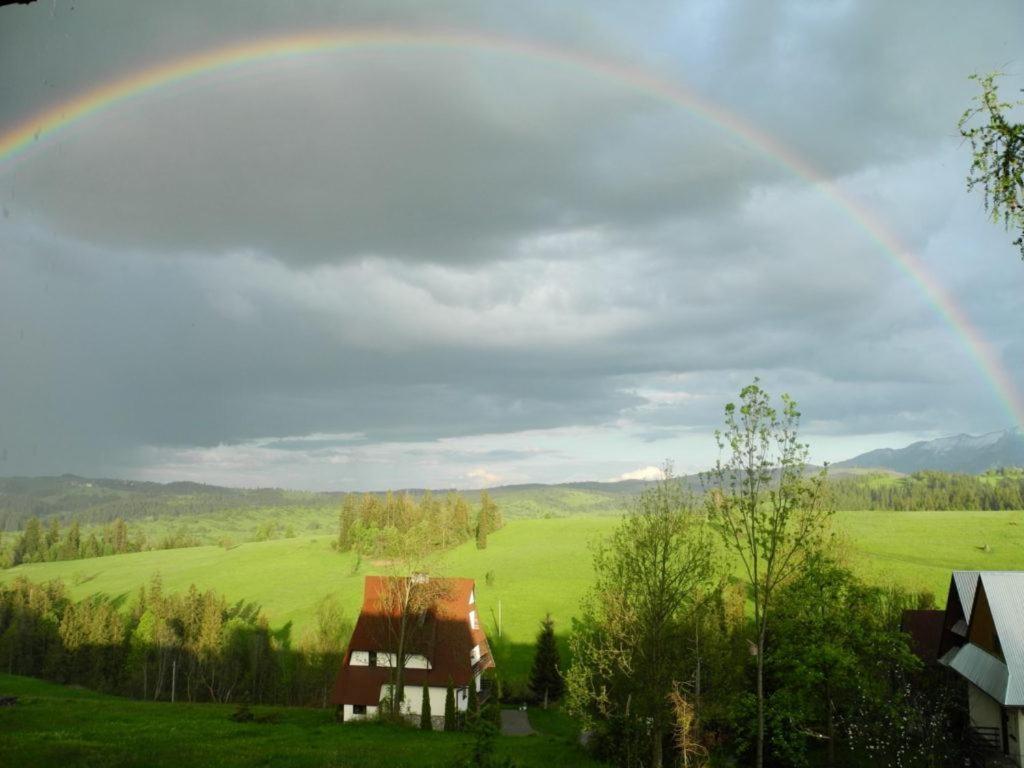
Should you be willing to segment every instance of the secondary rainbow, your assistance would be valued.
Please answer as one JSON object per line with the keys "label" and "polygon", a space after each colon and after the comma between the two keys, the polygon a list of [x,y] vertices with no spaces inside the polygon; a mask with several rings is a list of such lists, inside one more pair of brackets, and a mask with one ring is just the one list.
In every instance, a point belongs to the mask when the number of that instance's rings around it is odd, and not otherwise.
{"label": "secondary rainbow", "polygon": [[625,63],[531,41],[458,30],[404,30],[384,28],[363,28],[328,32],[321,31],[270,37],[221,47],[152,66],[130,76],[104,84],[42,112],[0,134],[0,164],[10,160],[44,139],[114,104],[164,86],[215,71],[279,57],[293,57],[338,50],[383,47],[459,49],[519,56],[588,72],[682,108],[723,129],[760,154],[766,155],[811,183],[866,233],[895,264],[915,281],[965,347],[1015,424],[1024,429],[1024,401],[993,347],[920,260],[875,215],[792,150],[728,110],[712,102],[686,86]]}

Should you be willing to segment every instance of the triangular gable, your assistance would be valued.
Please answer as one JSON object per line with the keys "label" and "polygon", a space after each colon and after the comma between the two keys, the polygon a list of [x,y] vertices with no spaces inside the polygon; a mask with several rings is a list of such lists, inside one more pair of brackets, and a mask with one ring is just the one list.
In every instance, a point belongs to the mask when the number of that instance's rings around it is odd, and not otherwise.
{"label": "triangular gable", "polygon": [[968,641],[1000,659],[1004,660],[1002,647],[985,588],[983,579],[979,577],[974,596],[974,603],[971,610],[968,634]]}

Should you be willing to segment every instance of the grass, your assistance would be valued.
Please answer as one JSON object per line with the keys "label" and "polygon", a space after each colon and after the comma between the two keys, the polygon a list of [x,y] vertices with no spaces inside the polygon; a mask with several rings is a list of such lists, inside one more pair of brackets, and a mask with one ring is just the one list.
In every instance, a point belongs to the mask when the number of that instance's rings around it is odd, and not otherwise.
{"label": "grass", "polygon": [[[214,588],[229,599],[258,602],[277,628],[290,623],[294,639],[311,624],[318,601],[326,594],[335,593],[354,619],[361,603],[363,575],[375,571],[368,562],[356,572],[354,555],[336,553],[330,548],[331,536],[321,535],[243,544],[227,550],[214,546],[138,553],[75,561],[33,564],[0,572],[0,582],[22,575],[34,581],[63,578],[77,599],[98,593],[127,600],[158,571],[167,590],[185,590],[192,582],[202,589]],[[546,519],[510,520],[504,529],[490,536],[487,550],[477,550],[471,541],[445,555],[440,572],[476,579],[480,612],[507,680],[525,681],[539,620],[550,611],[563,638],[592,578],[589,542],[609,533],[617,523],[615,517],[584,515]],[[944,601],[951,569],[1024,569],[1024,512],[839,512],[835,525],[847,538],[854,567],[872,582],[930,590]],[[502,633],[496,632],[500,604]]]}
{"label": "grass", "polygon": [[[253,707],[254,714],[276,713],[275,724],[236,723],[228,718],[235,708],[229,705],[140,702],[47,683],[29,678],[0,675],[0,695],[18,695],[17,706],[0,709],[0,740],[3,765],[18,766],[60,765],[64,768],[104,767],[120,768],[198,765],[227,768],[237,766],[370,768],[396,766],[450,766],[469,752],[473,736],[463,733],[425,733],[418,730],[375,723],[338,725],[329,710]],[[521,767],[559,765],[597,765],[563,735],[542,731],[531,737],[498,737],[496,753],[514,758]]]}

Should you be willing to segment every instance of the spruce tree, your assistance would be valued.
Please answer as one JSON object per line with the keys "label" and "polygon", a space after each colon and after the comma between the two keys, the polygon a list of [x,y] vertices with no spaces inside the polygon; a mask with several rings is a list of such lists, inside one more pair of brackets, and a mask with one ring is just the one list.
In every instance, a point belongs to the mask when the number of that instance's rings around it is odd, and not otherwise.
{"label": "spruce tree", "polygon": [[450,678],[449,680],[446,692],[444,718],[444,731],[451,731],[456,730],[457,726],[454,686]]}
{"label": "spruce tree", "polygon": [[479,718],[479,700],[476,685],[476,680],[471,678],[469,685],[467,716],[467,722],[471,725],[475,725]]}
{"label": "spruce tree", "polygon": [[476,529],[476,549],[486,549],[487,545],[487,539],[488,529],[485,512],[481,509],[478,519]]}
{"label": "spruce tree", "polygon": [[420,723],[420,730],[429,731],[433,730],[430,702],[429,688],[425,679],[422,690],[421,714]]}
{"label": "spruce tree", "polygon": [[558,700],[564,692],[564,682],[559,667],[559,656],[553,628],[554,623],[549,613],[541,623],[541,630],[537,637],[535,655],[529,683],[530,688],[535,697],[542,702],[545,709],[550,701]]}

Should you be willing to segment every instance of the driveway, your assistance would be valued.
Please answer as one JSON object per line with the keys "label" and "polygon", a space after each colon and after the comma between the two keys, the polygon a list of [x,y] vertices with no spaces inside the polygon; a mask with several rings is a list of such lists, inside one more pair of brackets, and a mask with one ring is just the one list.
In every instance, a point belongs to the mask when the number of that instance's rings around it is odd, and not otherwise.
{"label": "driveway", "polygon": [[503,709],[501,712],[501,728],[502,734],[509,736],[527,736],[535,733],[529,722],[528,716],[527,712],[516,709]]}

